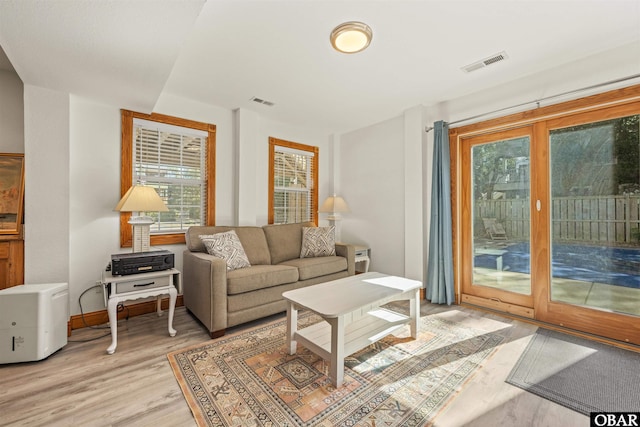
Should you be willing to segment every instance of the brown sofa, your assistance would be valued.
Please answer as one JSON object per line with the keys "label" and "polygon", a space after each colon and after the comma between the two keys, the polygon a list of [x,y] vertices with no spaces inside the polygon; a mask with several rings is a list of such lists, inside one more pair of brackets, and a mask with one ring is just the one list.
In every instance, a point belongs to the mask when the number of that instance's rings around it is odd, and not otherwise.
{"label": "brown sofa", "polygon": [[[355,274],[355,246],[335,243],[336,255],[300,259],[303,227],[311,227],[313,223],[292,224],[256,226],[191,226],[186,233],[186,248],[183,259],[183,297],[186,308],[206,326],[212,338],[224,335],[226,328],[287,310],[286,303],[282,296],[283,292],[349,276]],[[226,232],[234,229],[252,266],[229,271],[224,260],[208,254],[199,236]]]}

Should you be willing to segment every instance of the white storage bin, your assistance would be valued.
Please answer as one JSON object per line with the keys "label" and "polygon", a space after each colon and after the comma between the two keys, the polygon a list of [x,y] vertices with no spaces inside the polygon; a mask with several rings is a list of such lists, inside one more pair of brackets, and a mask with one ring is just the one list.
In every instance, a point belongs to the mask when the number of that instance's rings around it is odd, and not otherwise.
{"label": "white storage bin", "polygon": [[67,325],[69,318],[69,296],[67,283],[56,283],[52,284],[32,284],[22,285],[0,290],[0,364],[41,360],[47,357],[67,344]]}

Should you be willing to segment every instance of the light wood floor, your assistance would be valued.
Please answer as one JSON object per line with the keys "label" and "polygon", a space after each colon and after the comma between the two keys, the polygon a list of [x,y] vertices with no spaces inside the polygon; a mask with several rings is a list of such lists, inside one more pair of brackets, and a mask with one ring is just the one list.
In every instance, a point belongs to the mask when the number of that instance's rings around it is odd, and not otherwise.
{"label": "light wood floor", "polygon": [[[118,347],[114,355],[107,355],[105,350],[110,343],[110,336],[83,343],[71,342],[62,349],[43,361],[0,366],[0,426],[195,426],[195,422],[169,366],[166,353],[209,340],[205,329],[181,307],[176,309],[174,325],[178,332],[172,339],[167,333],[166,314],[159,319],[154,313],[119,321]],[[505,328],[509,337],[459,394],[435,419],[435,425],[442,427],[467,426],[589,426],[589,418],[505,383],[505,379],[536,329],[533,325],[458,306],[447,307],[425,304],[422,308],[422,315],[438,315],[487,331]],[[104,334],[109,330],[75,330],[70,340],[81,340]],[[229,330],[234,332],[256,324]],[[279,314],[268,319],[282,318]]]}

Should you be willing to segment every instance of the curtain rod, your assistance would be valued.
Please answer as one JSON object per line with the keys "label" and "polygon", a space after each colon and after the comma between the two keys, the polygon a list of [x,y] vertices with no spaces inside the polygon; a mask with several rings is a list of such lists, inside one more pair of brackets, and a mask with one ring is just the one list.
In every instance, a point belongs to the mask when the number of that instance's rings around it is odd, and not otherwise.
{"label": "curtain rod", "polygon": [[[640,78],[640,74],[633,75],[613,80],[565,92],[558,94],[545,97],[535,100],[518,104],[512,106],[499,109],[458,120],[448,123],[451,125],[468,121],[487,116],[497,113],[532,104],[537,104],[538,108],[541,102],[560,97],[606,86],[635,79]],[[425,132],[430,132],[434,127],[426,127]]]}

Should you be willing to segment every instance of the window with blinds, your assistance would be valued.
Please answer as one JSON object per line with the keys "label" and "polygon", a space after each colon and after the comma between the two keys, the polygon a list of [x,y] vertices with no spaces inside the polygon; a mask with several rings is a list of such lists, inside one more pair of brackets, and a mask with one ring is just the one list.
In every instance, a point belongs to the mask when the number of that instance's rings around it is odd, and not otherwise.
{"label": "window with blinds", "polygon": [[[216,125],[157,113],[146,114],[122,109],[121,116],[122,154],[120,196],[124,195],[132,185],[139,181],[155,188],[171,211],[160,213],[148,212],[156,221],[152,228],[150,238],[152,246],[185,243],[185,230],[192,225],[215,225],[215,155]],[[132,214],[128,212],[120,212],[120,247],[130,247],[132,243],[132,228],[128,221]]]}
{"label": "window with blinds", "polygon": [[317,223],[317,194],[318,148],[301,144],[270,138],[270,202],[269,223],[276,224],[292,223],[312,221]]}
{"label": "window with blinds", "polygon": [[140,119],[134,119],[133,128],[133,181],[154,187],[169,209],[169,212],[147,212],[156,221],[151,227],[151,233],[171,233],[182,232],[192,225],[205,225],[206,199],[205,194],[207,186],[206,178],[207,162],[206,164],[207,132]]}

